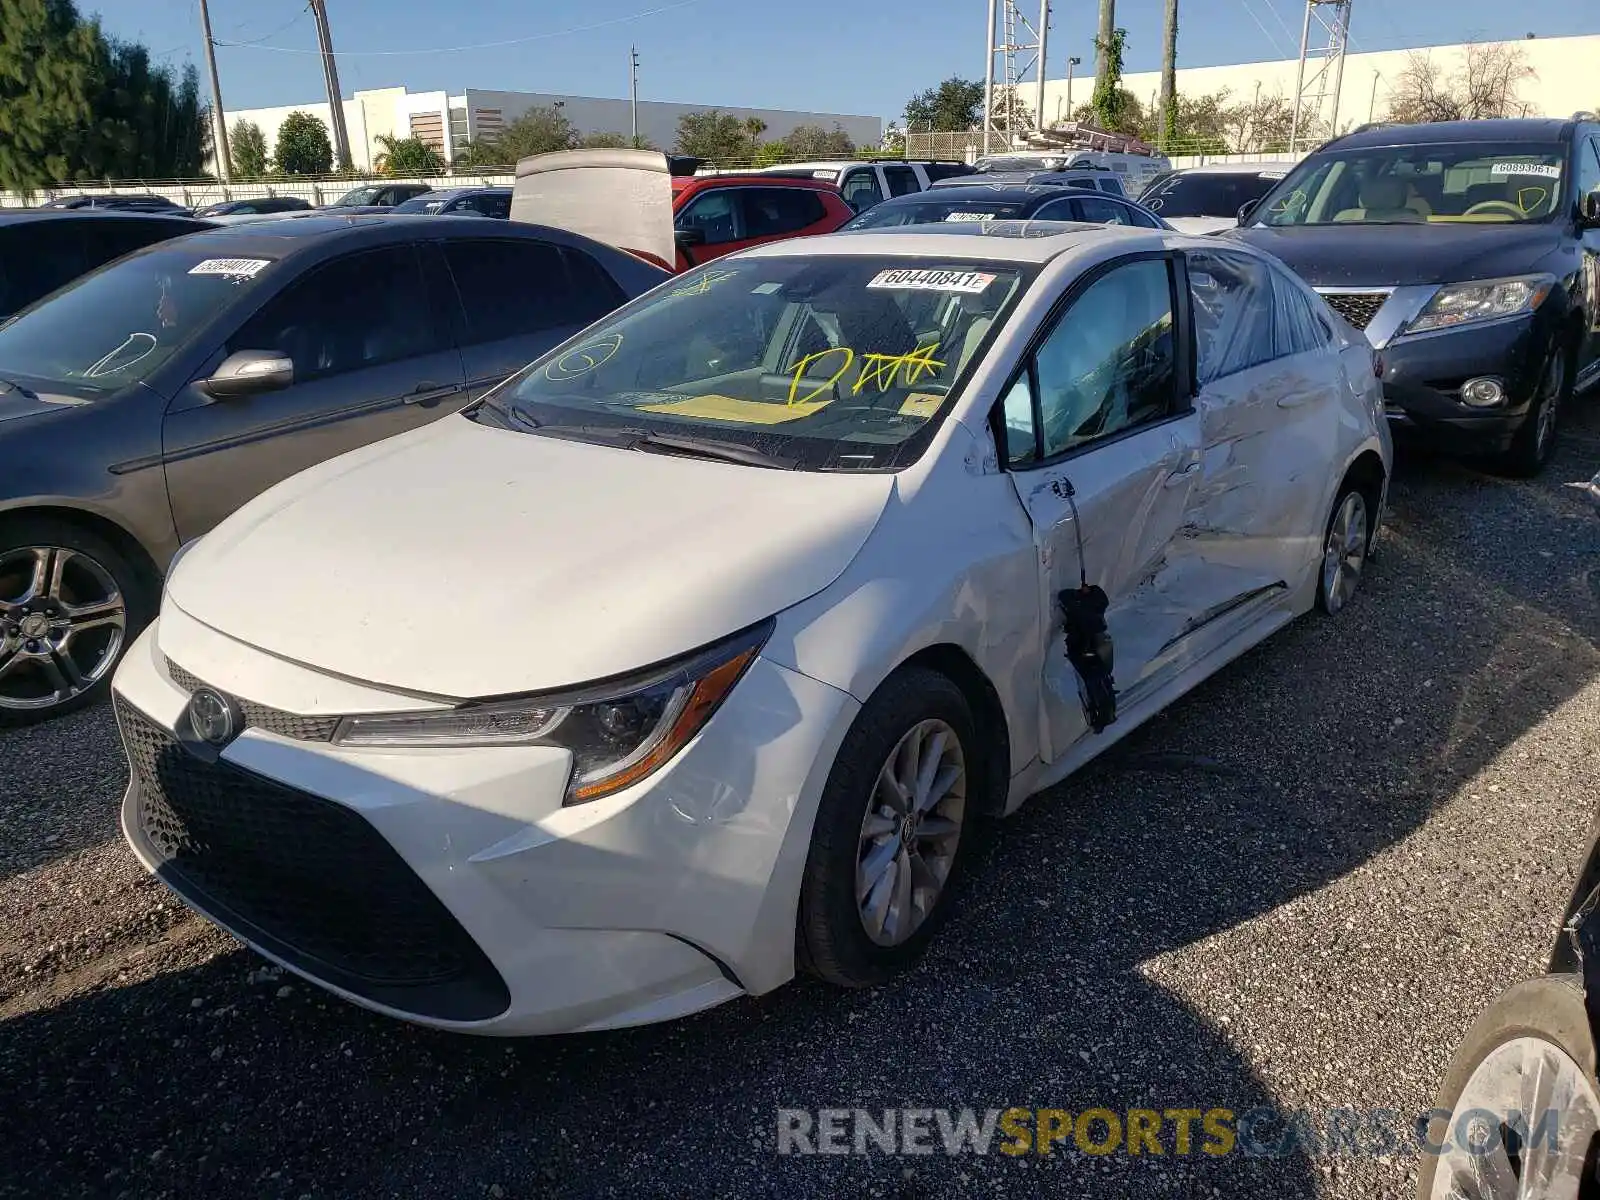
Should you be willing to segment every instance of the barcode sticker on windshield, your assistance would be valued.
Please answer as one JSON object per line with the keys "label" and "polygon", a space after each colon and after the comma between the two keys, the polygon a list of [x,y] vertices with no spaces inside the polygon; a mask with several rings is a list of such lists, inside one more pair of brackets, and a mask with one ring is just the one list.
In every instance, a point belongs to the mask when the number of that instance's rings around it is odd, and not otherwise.
{"label": "barcode sticker on windshield", "polygon": [[920,269],[893,269],[880,272],[866,286],[871,289],[922,290],[974,294],[982,293],[996,277],[992,274],[976,272]]}
{"label": "barcode sticker on windshield", "polygon": [[271,260],[238,258],[205,259],[187,272],[192,275],[219,275],[249,278],[254,276],[270,264]]}
{"label": "barcode sticker on windshield", "polygon": [[1523,175],[1536,176],[1554,179],[1560,178],[1561,166],[1530,162],[1497,162],[1491,165],[1490,176]]}
{"label": "barcode sticker on windshield", "polygon": [[997,214],[986,212],[958,211],[952,211],[945,218],[945,222],[985,222],[994,220]]}

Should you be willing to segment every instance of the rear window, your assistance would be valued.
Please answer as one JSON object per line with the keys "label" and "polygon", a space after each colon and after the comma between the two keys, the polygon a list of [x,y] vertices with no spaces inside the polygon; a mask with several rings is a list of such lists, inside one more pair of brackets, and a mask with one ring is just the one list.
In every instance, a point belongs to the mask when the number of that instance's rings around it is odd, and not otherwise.
{"label": "rear window", "polygon": [[1246,173],[1187,172],[1174,174],[1158,182],[1142,195],[1141,204],[1164,217],[1234,217],[1242,205],[1262,198],[1282,177],[1265,177],[1258,170]]}
{"label": "rear window", "polygon": [[930,198],[906,203],[880,205],[859,215],[842,228],[846,231],[935,223],[985,222],[1017,216],[1021,210],[1020,204],[948,198],[936,200]]}

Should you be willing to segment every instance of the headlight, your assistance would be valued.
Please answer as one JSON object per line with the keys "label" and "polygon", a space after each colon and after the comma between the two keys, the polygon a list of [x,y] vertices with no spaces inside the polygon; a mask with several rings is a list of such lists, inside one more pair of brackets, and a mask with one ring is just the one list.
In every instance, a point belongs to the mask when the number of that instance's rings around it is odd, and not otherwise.
{"label": "headlight", "polygon": [[1448,328],[1531,312],[1549,293],[1555,281],[1550,275],[1531,275],[1511,278],[1467,282],[1442,286],[1406,329],[1407,334]]}
{"label": "headlight", "polygon": [[696,734],[730,692],[773,631],[770,620],[689,656],[626,679],[570,691],[503,701],[468,703],[447,711],[352,716],[342,719],[333,740],[343,745],[374,747],[551,746],[569,750],[574,760],[564,803],[573,804],[597,799],[644,779],[669,760]]}

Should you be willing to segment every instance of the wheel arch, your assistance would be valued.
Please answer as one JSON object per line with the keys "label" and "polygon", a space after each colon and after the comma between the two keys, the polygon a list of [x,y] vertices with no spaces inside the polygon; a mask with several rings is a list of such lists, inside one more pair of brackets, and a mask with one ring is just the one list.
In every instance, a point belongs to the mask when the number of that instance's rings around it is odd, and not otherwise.
{"label": "wheel arch", "polygon": [[1005,808],[1011,774],[1011,740],[1008,720],[998,690],[983,670],[964,648],[951,642],[938,642],[920,649],[902,661],[879,682],[879,687],[904,669],[923,666],[949,678],[962,692],[971,709],[983,743],[981,747],[984,790],[981,811],[985,816],[1000,816]]}
{"label": "wheel arch", "polygon": [[52,520],[75,526],[90,532],[106,541],[144,576],[145,583],[153,590],[158,588],[162,573],[154,558],[144,544],[125,527],[108,516],[88,509],[56,504],[35,504],[0,510],[0,534],[11,525],[30,520]]}
{"label": "wheel arch", "polygon": [[1342,493],[1348,486],[1355,486],[1361,491],[1370,508],[1372,524],[1375,530],[1388,479],[1388,472],[1381,457],[1377,451],[1369,447],[1362,450],[1347,467],[1335,496]]}

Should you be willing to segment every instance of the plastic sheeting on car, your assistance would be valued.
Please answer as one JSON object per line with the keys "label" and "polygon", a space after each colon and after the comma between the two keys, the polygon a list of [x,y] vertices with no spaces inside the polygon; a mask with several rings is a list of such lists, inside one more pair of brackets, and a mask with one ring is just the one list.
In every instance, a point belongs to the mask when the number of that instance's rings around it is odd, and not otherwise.
{"label": "plastic sheeting on car", "polygon": [[1198,352],[1198,383],[1203,384],[1262,363],[1327,344],[1330,332],[1327,321],[1316,313],[1311,300],[1298,284],[1260,258],[1238,252],[1209,250],[1187,252]]}

